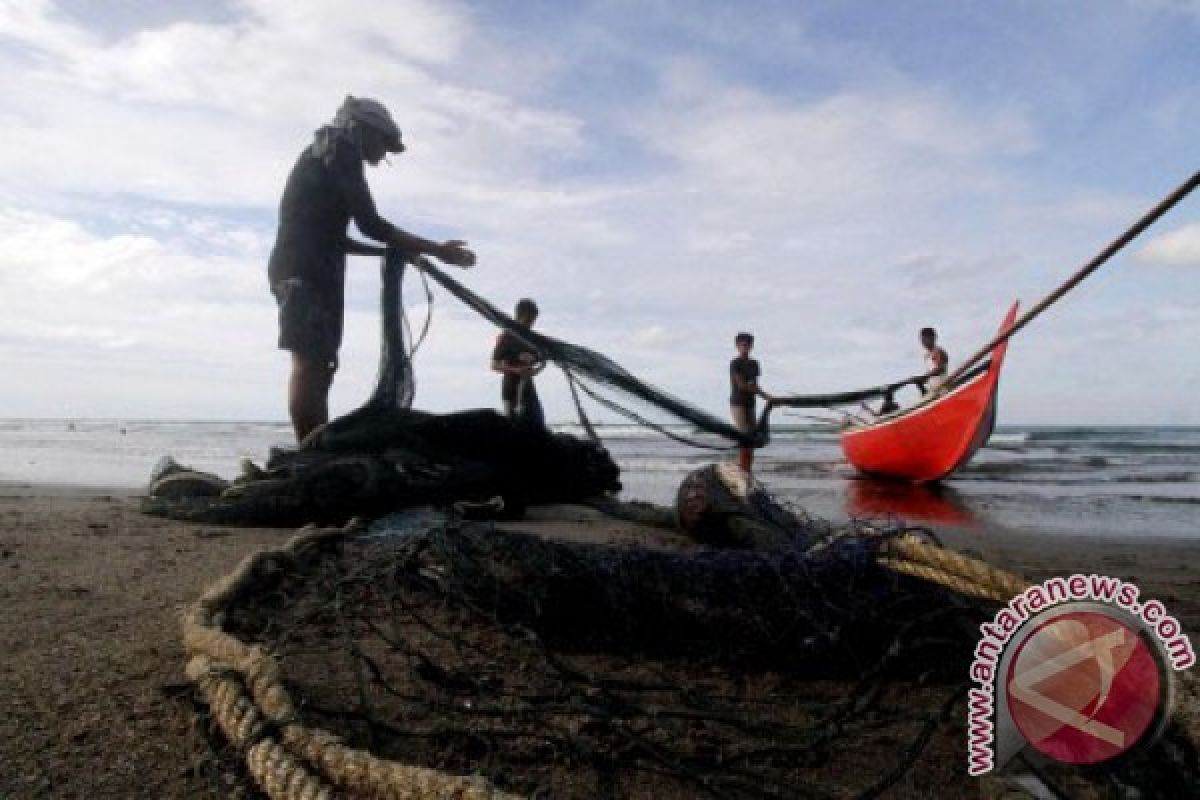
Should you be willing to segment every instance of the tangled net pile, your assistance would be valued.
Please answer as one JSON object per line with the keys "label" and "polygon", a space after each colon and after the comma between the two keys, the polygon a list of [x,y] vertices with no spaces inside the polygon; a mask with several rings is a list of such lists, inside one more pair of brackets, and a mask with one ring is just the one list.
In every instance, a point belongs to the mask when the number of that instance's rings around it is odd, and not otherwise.
{"label": "tangled net pile", "polygon": [[[867,556],[880,535],[871,529],[812,530],[808,548],[754,552],[617,547],[553,540],[428,512],[408,512],[363,531],[330,529],[302,533],[286,549],[249,558],[236,573],[209,591],[184,622],[190,674],[258,785],[277,798],[363,797],[754,798],[914,796],[978,796],[978,785],[964,774],[962,723],[967,664],[987,607],[921,580],[894,573]],[[1174,727],[1146,761],[1091,773],[1090,782],[1183,796],[1199,775],[1194,745]]]}
{"label": "tangled net pile", "polygon": [[[831,548],[827,557],[804,559],[798,553],[670,552],[554,542],[479,524],[446,523],[409,536],[351,540],[337,556],[311,561],[296,571],[274,573],[224,620],[229,633],[269,649],[283,664],[303,722],[385,759],[485,778],[489,785],[527,797],[777,797],[871,795],[901,778],[943,721],[958,692],[952,683],[966,674],[967,630],[956,627],[969,610],[938,591],[888,592]],[[919,776],[931,791],[950,774]]]}

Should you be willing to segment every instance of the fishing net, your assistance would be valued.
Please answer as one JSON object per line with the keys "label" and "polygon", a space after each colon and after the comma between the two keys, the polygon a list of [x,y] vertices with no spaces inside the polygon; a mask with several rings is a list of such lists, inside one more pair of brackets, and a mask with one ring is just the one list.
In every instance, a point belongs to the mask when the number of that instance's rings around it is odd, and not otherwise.
{"label": "fishing net", "polygon": [[[541,355],[542,359],[556,364],[564,370],[574,397],[579,390],[607,408],[639,424],[699,447],[723,449],[718,446],[674,433],[647,416],[603,393],[599,387],[609,388],[692,425],[697,431],[713,434],[742,445],[760,446],[765,443],[765,428],[751,434],[742,433],[727,422],[653,385],[641,380],[607,356],[583,346],[563,341],[521,325],[487,300],[456,281],[427,259],[421,257],[414,260],[418,268],[458,299],[485,319],[516,337]],[[390,250],[386,260],[397,270],[403,269],[405,255]]]}
{"label": "fishing net", "polygon": [[[1188,797],[1200,783],[1200,690],[1186,673],[1179,680],[1178,707],[1160,740],[1138,757],[1071,771],[1018,756],[1023,790],[965,777],[964,700],[978,625],[1025,585],[1016,577],[935,546],[905,530],[881,530],[862,524],[836,528],[780,508],[760,493],[731,499],[712,489],[712,473],[683,485],[676,514],[626,508],[623,516],[653,522],[671,516],[699,540],[734,548],[607,546],[557,539],[429,511],[389,517],[368,530],[306,530],[281,549],[253,556],[208,591],[183,618],[188,671],[249,777],[272,798],[385,797],[389,798],[636,797],[654,798],[999,797]],[[766,425],[750,436],[646,383],[598,353],[526,330],[425,261],[421,269],[490,321],[520,336],[566,371],[572,391],[610,387],[738,444],[762,444]],[[397,353],[387,382],[401,389],[366,408],[407,408],[412,375]],[[1141,229],[1136,228],[1072,280],[1078,281]],[[822,405],[853,400],[845,394],[818,398]],[[1197,175],[1170,202],[1196,186]]]}
{"label": "fishing net", "polygon": [[863,566],[861,543],[850,537],[808,558],[796,550],[771,554],[748,552],[670,552],[563,542],[448,519],[407,534],[399,521],[383,534],[351,541],[338,553],[269,578],[225,618],[226,631],[272,652],[282,663],[303,724],[337,733],[347,744],[393,761],[484,778],[491,786],[529,797],[764,798],[870,795],[898,781],[925,795],[952,783],[954,769],[910,770],[947,720],[965,673],[972,610],[937,590],[895,591],[898,581]]}
{"label": "fishing net", "polygon": [[[349,797],[757,798],[979,796],[980,784],[965,775],[964,695],[978,627],[997,607],[888,568],[883,555],[912,535],[860,525],[836,527],[775,509],[785,538],[768,550],[590,544],[429,511],[393,514],[365,530],[304,533],[284,552],[256,556],[206,595],[184,624],[190,671],[256,782],[275,798],[319,797],[333,789]],[[1141,791],[1143,796],[1184,796],[1200,775],[1193,741],[1175,725],[1145,759],[1062,779],[1063,796],[1100,797],[1103,791]],[[948,570],[962,557],[946,552],[928,561]],[[630,509],[630,517],[662,520],[644,509]],[[1053,770],[1041,769],[1042,785],[1055,786]]]}
{"label": "fishing net", "polygon": [[[183,519],[234,524],[293,525],[306,522],[341,523],[355,515],[376,516],[404,507],[502,498],[515,511],[531,503],[580,501],[619,488],[618,467],[603,447],[582,406],[581,394],[637,423],[694,446],[723,450],[730,446],[668,429],[631,405],[638,403],[692,423],[695,434],[711,434],[742,445],[761,446],[767,439],[767,411],[755,432],[742,433],[723,421],[643,381],[602,354],[525,328],[424,259],[416,260],[423,281],[430,276],[480,315],[524,341],[545,359],[561,366],[589,440],[585,441],[476,409],[439,416],[411,409],[416,387],[411,357],[428,330],[429,316],[414,341],[403,306],[404,257],[392,250],[383,260],[381,297],[382,343],[376,387],[366,404],[311,432],[297,450],[275,450],[262,469],[253,466],[231,482],[175,464],[170,475],[156,471],[142,507],[148,513]],[[783,406],[850,398],[850,394],[785,398]],[[630,399],[621,402],[611,396],[615,391]]]}
{"label": "fishing net", "polygon": [[[308,522],[338,525],[355,516],[377,517],[400,508],[502,499],[512,515],[530,504],[578,501],[620,489],[618,467],[607,452],[593,442],[539,428],[518,425],[490,410],[471,410],[441,415],[407,410],[389,410],[371,418],[359,414],[354,424],[343,424],[344,417],[319,432],[318,446],[278,452],[263,469],[229,482],[208,475],[200,485],[207,491],[197,495],[191,470],[153,481],[141,508],[146,513],[180,519],[242,525],[294,526]],[[172,481],[181,481],[178,492],[171,491]]]}
{"label": "fishing net", "polygon": [[[663,411],[694,426],[696,432],[716,435],[740,445],[759,446],[766,444],[769,434],[768,422],[771,406],[790,408],[830,408],[855,404],[874,398],[890,396],[903,387],[923,384],[924,377],[917,376],[882,385],[835,393],[779,396],[764,411],[756,431],[748,434],[689,403],[637,377],[605,355],[579,345],[563,341],[520,325],[488,301],[452,278],[427,259],[418,257],[414,262],[422,275],[430,277],[459,300],[493,324],[515,336],[539,353],[544,360],[555,363],[563,370],[583,426],[594,439],[595,435],[579,398],[580,392],[601,406],[635,423],[693,447],[718,450],[730,447],[675,432],[650,418],[649,414],[633,408],[628,400],[639,402],[654,410]],[[402,254],[390,251],[384,263],[385,287],[404,271],[405,262]],[[959,377],[954,385],[961,385],[986,372],[991,362],[985,362]],[[627,400],[619,401],[603,389],[615,390]],[[386,318],[389,294],[385,288],[385,331],[389,328]]]}

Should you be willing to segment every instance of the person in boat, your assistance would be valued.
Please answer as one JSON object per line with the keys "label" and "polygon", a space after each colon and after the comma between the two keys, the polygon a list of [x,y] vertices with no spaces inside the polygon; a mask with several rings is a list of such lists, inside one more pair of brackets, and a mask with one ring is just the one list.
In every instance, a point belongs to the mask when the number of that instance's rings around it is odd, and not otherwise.
{"label": "person in boat", "polygon": [[[492,370],[502,374],[501,395],[505,414],[509,419],[524,425],[540,428],[545,428],[544,414],[534,383],[534,377],[541,372],[545,365],[539,354],[517,335],[509,331],[502,331],[497,338],[492,357]],[[514,316],[517,324],[527,330],[532,328],[540,311],[533,299],[523,298],[515,305]]]}
{"label": "person in boat", "polygon": [[[375,166],[389,154],[404,152],[401,133],[387,109],[376,100],[347,96],[331,123],[319,128],[292,168],[281,199],[277,235],[268,266],[269,285],[279,307],[279,347],[293,354],[287,394],[289,414],[298,442],[328,421],[328,396],[336,370],[343,329],[346,254],[378,255],[393,247],[411,255],[429,255],[451,265],[467,268],[475,264],[475,254],[461,241],[434,242],[406,232],[384,219],[377,211],[364,175],[364,164]],[[384,245],[374,246],[347,237],[347,225],[352,218],[363,235]]]}
{"label": "person in boat", "polygon": [[[731,385],[730,410],[734,426],[742,433],[752,433],[757,427],[755,411],[756,398],[761,397],[770,405],[774,399],[758,385],[758,381],[761,375],[761,369],[758,361],[749,357],[754,343],[753,334],[741,332],[735,336],[735,346],[739,355],[730,362],[729,370]],[[754,451],[750,448],[739,448],[738,465],[748,473],[752,468]]]}
{"label": "person in boat", "polygon": [[877,410],[870,407],[865,401],[860,404],[863,409],[875,417],[881,417],[899,410],[900,406],[895,399],[893,391],[887,391],[883,396],[880,406]]}
{"label": "person in boat", "polygon": [[925,362],[926,370],[920,377],[917,382],[922,392],[934,392],[941,388],[945,383],[948,371],[948,353],[937,344],[937,334],[934,328],[930,327],[921,328],[919,336],[921,343],[925,350]]}

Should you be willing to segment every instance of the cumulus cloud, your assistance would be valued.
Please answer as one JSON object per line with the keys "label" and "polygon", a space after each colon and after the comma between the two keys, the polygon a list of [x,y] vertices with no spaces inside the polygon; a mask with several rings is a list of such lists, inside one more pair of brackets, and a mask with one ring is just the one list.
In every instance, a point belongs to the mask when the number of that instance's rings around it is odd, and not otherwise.
{"label": "cumulus cloud", "polygon": [[0,335],[10,342],[71,341],[82,355],[94,355],[92,347],[142,347],[147,358],[209,362],[234,349],[246,332],[242,325],[199,326],[199,319],[246,319],[260,314],[261,277],[251,267],[262,255],[251,237],[248,248],[223,255],[195,251],[197,243],[186,230],[157,235],[123,233],[107,236],[88,230],[75,221],[25,211],[0,209],[0,281],[6,290],[0,296]]}
{"label": "cumulus cloud", "polygon": [[[828,391],[905,375],[920,361],[912,331],[934,323],[958,353],[988,336],[1012,296],[1037,297],[1145,201],[1140,190],[1089,185],[1029,186],[1048,145],[1045,118],[1027,103],[993,100],[908,76],[876,48],[816,35],[801,21],[767,37],[759,20],[741,14],[718,31],[665,5],[655,11],[656,48],[623,34],[627,8],[599,4],[553,35],[514,29],[468,5],[418,0],[391,3],[234,0],[219,13],[102,30],[83,3],[69,13],[48,0],[0,0],[0,125],[0,355],[41,378],[1,401],[0,414],[49,413],[76,397],[80,414],[103,401],[106,414],[127,405],[142,415],[281,417],[284,360],[274,349],[274,307],[264,277],[278,197],[290,163],[347,92],[376,96],[393,107],[411,151],[368,176],[382,211],[400,225],[430,237],[470,239],[481,265],[462,279],[503,307],[528,294],[543,308],[540,328],[611,354],[641,375],[713,409],[723,407],[730,336],[738,329],[754,329],[768,376],[797,391]],[[419,403],[437,409],[495,403],[496,385],[486,363],[494,332],[438,292],[431,338],[419,357]],[[353,259],[350,269],[346,342],[334,400],[340,410],[361,401],[373,380],[378,342],[378,270],[371,260]],[[770,63],[821,79],[797,85],[719,66],[768,38]],[[1049,335],[1023,361],[1065,376],[1062,342]],[[1172,358],[1161,328],[1119,328]],[[1019,394],[1018,409],[1045,410],[1070,395]],[[550,374],[544,394],[553,416],[570,406]],[[1175,325],[1193,325],[1196,312],[1184,306]],[[1111,303],[1101,278],[1092,302]],[[836,62],[866,55],[870,69]],[[1171,253],[1192,252],[1182,232]],[[1080,311],[1073,324],[1103,319]],[[1144,259],[1163,260],[1152,242]],[[1065,342],[1070,332],[1046,325]]]}
{"label": "cumulus cloud", "polygon": [[[567,114],[528,107],[497,93],[453,83],[437,74],[474,35],[467,18],[445,5],[411,0],[386,4],[247,0],[236,7],[243,13],[229,22],[179,23],[103,41],[43,1],[0,5],[0,62],[9,140],[0,158],[6,181],[27,191],[121,191],[192,203],[272,205],[286,169],[308,132],[328,120],[346,92],[378,96],[395,108],[420,163],[406,174],[407,191],[445,197],[445,186],[474,193],[482,204],[492,201],[505,180],[515,190],[537,182],[518,178],[540,150],[567,151],[578,143],[579,122]],[[529,195],[553,203],[550,193]]]}
{"label": "cumulus cloud", "polygon": [[[725,85],[688,68],[686,76],[667,81],[670,104],[665,111],[649,114],[645,133],[660,150],[718,180],[722,190],[771,198],[805,196],[811,205],[825,205],[830,197],[847,205],[888,192],[911,190],[924,194],[932,188],[948,188],[951,177],[977,185],[983,177],[978,168],[998,156],[1025,153],[1037,144],[1030,126],[1020,114],[972,115],[930,92],[899,89],[885,94],[848,91],[806,102],[783,96],[771,96],[744,87]],[[952,166],[971,170],[967,175],[947,169]]]}
{"label": "cumulus cloud", "polygon": [[1200,223],[1192,223],[1154,238],[1138,251],[1137,258],[1142,263],[1175,266],[1200,266]]}

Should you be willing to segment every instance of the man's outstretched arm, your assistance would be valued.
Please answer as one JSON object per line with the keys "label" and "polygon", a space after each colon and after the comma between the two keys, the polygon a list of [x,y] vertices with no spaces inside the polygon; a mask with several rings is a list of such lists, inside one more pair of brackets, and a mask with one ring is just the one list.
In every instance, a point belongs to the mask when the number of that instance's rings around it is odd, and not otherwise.
{"label": "man's outstretched arm", "polygon": [[341,188],[346,199],[351,215],[360,231],[366,236],[407,253],[429,255],[449,264],[466,268],[475,265],[475,256],[462,240],[435,242],[409,233],[388,222],[378,212],[366,182],[362,161],[355,155],[347,154],[339,169]]}

